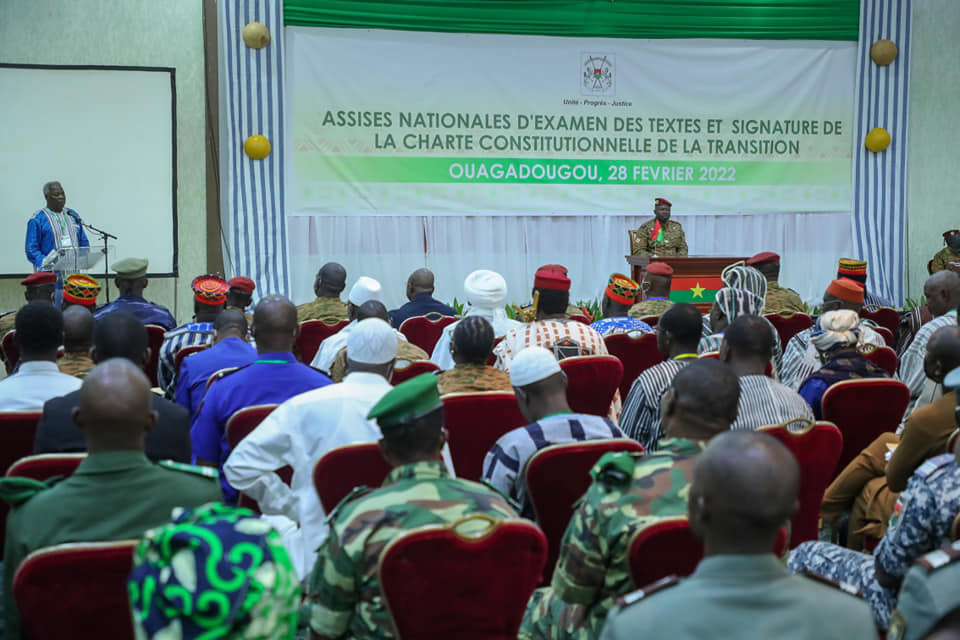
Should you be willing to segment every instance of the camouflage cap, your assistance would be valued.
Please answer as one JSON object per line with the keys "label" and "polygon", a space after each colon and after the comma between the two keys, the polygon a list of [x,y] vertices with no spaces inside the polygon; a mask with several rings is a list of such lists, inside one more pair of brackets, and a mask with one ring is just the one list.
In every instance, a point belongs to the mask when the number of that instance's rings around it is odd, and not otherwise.
{"label": "camouflage cap", "polygon": [[367,419],[376,419],[381,429],[388,428],[393,425],[408,422],[431,412],[442,405],[438,390],[437,377],[431,373],[424,373],[398,385],[385,394],[374,406],[367,415]]}

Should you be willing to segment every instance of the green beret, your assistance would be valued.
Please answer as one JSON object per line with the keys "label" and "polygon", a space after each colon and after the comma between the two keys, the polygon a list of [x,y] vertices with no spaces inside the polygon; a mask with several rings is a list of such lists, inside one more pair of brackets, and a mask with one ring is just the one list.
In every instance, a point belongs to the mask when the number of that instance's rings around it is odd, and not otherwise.
{"label": "green beret", "polygon": [[408,422],[416,418],[427,414],[441,405],[436,376],[430,372],[415,377],[396,386],[387,393],[376,403],[367,416],[368,419],[376,419],[381,429],[399,423]]}
{"label": "green beret", "polygon": [[127,279],[138,279],[146,276],[148,264],[148,260],[141,258],[126,258],[114,263],[112,268],[117,273],[119,277]]}

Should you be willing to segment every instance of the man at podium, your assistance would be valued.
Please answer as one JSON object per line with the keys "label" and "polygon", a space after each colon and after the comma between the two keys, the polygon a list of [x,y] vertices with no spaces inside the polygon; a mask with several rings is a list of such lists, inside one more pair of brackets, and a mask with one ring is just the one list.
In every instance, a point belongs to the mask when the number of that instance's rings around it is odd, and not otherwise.
{"label": "man at podium", "polygon": [[[74,210],[65,207],[65,194],[60,183],[54,180],[43,185],[43,194],[46,200],[46,206],[32,216],[28,221],[25,245],[26,257],[36,269],[40,270],[46,256],[53,250],[65,249],[89,246],[89,242],[80,223],[80,218]],[[58,289],[63,288],[61,279]]]}
{"label": "man at podium", "polygon": [[655,218],[646,222],[637,229],[629,232],[630,238],[631,255],[640,256],[655,256],[664,257],[687,256],[688,250],[683,229],[679,222],[670,220],[672,203],[663,198],[656,198],[654,209]]}

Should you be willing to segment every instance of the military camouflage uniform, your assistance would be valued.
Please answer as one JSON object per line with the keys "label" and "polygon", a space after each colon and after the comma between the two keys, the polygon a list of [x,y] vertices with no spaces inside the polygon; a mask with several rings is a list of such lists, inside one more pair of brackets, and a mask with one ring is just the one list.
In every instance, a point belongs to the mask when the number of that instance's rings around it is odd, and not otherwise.
{"label": "military camouflage uniform", "polygon": [[931,269],[931,273],[935,273],[942,270],[950,269],[950,262],[960,262],[960,253],[955,252],[949,247],[945,247],[936,253],[932,260]]}
{"label": "military camouflage uniform", "polygon": [[0,338],[8,332],[14,330],[15,326],[16,310],[14,310],[3,314],[0,318]]}
{"label": "military camouflage uniform", "polygon": [[662,257],[677,256],[688,256],[688,250],[682,226],[674,220],[669,220],[662,225],[664,240],[659,242],[651,238],[656,222],[656,217],[646,222],[636,230],[630,232],[631,255],[642,256],[650,256],[654,255]]}
{"label": "military camouflage uniform", "polygon": [[883,588],[875,578],[875,566],[879,563],[887,574],[901,580],[915,560],[924,554],[950,542],[951,525],[960,508],[960,471],[952,454],[944,454],[930,459],[923,463],[910,478],[906,490],[900,494],[886,533],[871,556],[825,542],[805,542],[791,553],[788,566],[793,571],[808,569],[834,580],[850,584],[861,590],[871,607],[878,628],[885,630],[889,624],[891,612],[896,603],[897,589]]}
{"label": "military camouflage uniform", "polygon": [[453,369],[441,372],[437,375],[440,394],[491,391],[513,391],[508,374],[491,366],[480,364],[461,363],[456,365]]}
{"label": "military camouflage uniform", "polygon": [[[398,347],[395,368],[401,368],[416,360],[429,360],[429,355],[422,349],[402,339],[398,338]],[[342,347],[338,353],[330,369],[330,376],[333,381],[337,383],[342,381],[346,376],[346,370],[347,360],[346,347]]]}
{"label": "military camouflage uniform", "polygon": [[369,493],[349,495],[331,514],[330,533],[321,547],[310,581],[309,594],[309,625],[315,633],[328,637],[347,637],[359,639],[394,639],[390,616],[382,598],[378,581],[378,561],[384,546],[404,531],[427,525],[453,522],[469,514],[479,513],[499,518],[511,518],[516,516],[502,496],[480,484],[450,477],[441,462],[427,461],[394,468],[380,489]]}
{"label": "military camouflage uniform", "polygon": [[96,365],[90,357],[88,352],[67,352],[57,361],[57,365],[61,373],[77,377],[83,379]]}
{"label": "military camouflage uniform", "polygon": [[529,603],[518,637],[522,639],[591,640],[598,636],[608,612],[614,607],[616,597],[634,590],[629,567],[629,546],[634,533],[640,528],[664,517],[686,516],[688,487],[692,479],[693,462],[705,443],[680,438],[661,440],[659,451],[651,454],[617,453],[604,455],[590,472],[594,480],[571,519],[563,538],[558,562],[550,587],[536,590]]}
{"label": "military camouflage uniform", "polygon": [[320,320],[328,324],[335,324],[343,320],[348,319],[347,308],[346,304],[338,298],[319,297],[312,301],[297,306],[297,316],[298,322],[303,322],[309,320]]}
{"label": "military camouflage uniform", "polygon": [[768,281],[764,309],[764,313],[805,313],[803,302],[798,293],[791,289],[782,287],[775,281]]}
{"label": "military camouflage uniform", "polygon": [[628,317],[638,318],[642,318],[650,316],[660,316],[668,310],[673,303],[668,299],[656,298],[658,299],[648,299],[633,305],[628,312]]}

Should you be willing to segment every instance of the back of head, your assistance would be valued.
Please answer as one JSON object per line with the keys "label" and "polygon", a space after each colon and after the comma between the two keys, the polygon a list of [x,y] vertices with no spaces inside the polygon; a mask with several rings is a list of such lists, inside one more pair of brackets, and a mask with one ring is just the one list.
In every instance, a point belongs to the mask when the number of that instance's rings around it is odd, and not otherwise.
{"label": "back of head", "polygon": [[95,322],[92,314],[84,307],[74,304],[63,311],[63,342],[65,351],[70,352],[87,351],[92,344]]}
{"label": "back of head", "polygon": [[21,358],[25,361],[37,359],[50,359],[50,353],[54,357],[63,340],[63,317],[61,311],[46,301],[37,300],[28,303],[17,312],[15,322],[15,339],[21,350]]}
{"label": "back of head", "polygon": [[435,278],[433,272],[425,268],[421,268],[416,270],[409,276],[407,284],[407,294],[409,298],[422,293],[433,293],[435,285]]}
{"label": "back of head", "polygon": [[549,350],[538,346],[523,348],[511,361],[509,375],[521,411],[526,419],[531,422],[539,420],[546,416],[569,410],[566,398],[567,379],[553,353]]}
{"label": "back of head", "polygon": [[539,290],[538,306],[538,311],[543,314],[548,315],[559,315],[564,314],[569,303],[569,291],[546,289]]}
{"label": "back of head", "polygon": [[238,336],[245,336],[248,330],[246,315],[238,309],[226,309],[217,316],[214,322],[214,329],[217,331],[218,337],[225,335]]}
{"label": "back of head", "polygon": [[708,437],[727,429],[736,420],[740,390],[738,377],[727,364],[715,359],[703,359],[690,362],[675,375],[669,393],[671,397],[664,407],[672,425],[667,427],[668,435],[690,437],[690,428]]}
{"label": "back of head", "polygon": [[571,282],[567,275],[567,269],[563,265],[555,264],[541,266],[537,271],[534,280],[534,295],[539,297],[537,309],[539,315],[557,316],[565,313],[569,300],[569,291]]}
{"label": "back of head", "polygon": [[453,332],[452,343],[455,353],[455,361],[459,363],[479,364],[485,364],[491,354],[495,337],[492,325],[484,318],[480,316],[468,316],[457,322]]}
{"label": "back of head", "polygon": [[946,326],[938,329],[932,334],[928,342],[924,365],[926,375],[936,382],[942,381],[947,374],[960,366],[960,326]]}
{"label": "back of head", "polygon": [[471,306],[484,309],[494,309],[503,307],[508,292],[507,283],[501,274],[489,270],[476,270],[468,275],[464,281],[464,294]]}
{"label": "back of head", "polygon": [[379,317],[371,317],[357,322],[347,337],[346,351],[348,372],[366,372],[378,374],[385,378],[389,379],[396,356],[398,345],[398,339],[395,332],[387,321]]}
{"label": "back of head", "polygon": [[361,321],[370,318],[377,318],[389,323],[389,314],[387,308],[381,301],[375,300],[369,300],[359,306],[356,320]]}
{"label": "back of head", "polygon": [[355,307],[359,307],[364,303],[371,300],[383,302],[382,285],[376,280],[366,276],[360,276],[351,288],[348,297],[348,302]]}
{"label": "back of head", "polygon": [[824,295],[822,305],[822,311],[849,310],[859,312],[863,305],[865,298],[865,290],[862,284],[846,278],[841,278],[831,282]]}
{"label": "back of head", "polygon": [[341,264],[334,262],[328,262],[322,266],[317,275],[317,280],[316,287],[318,295],[321,291],[330,295],[338,297],[345,287],[346,281],[346,270]]}
{"label": "back of head", "polygon": [[84,379],[80,392],[78,405],[74,412],[74,421],[84,430],[88,449],[91,453],[121,450],[142,450],[145,434],[152,429],[157,416],[152,410],[152,395],[149,381],[140,368],[127,359],[115,358],[100,363]]}
{"label": "back of head", "polygon": [[768,361],[772,358],[772,343],[773,337],[769,323],[762,317],[755,315],[743,315],[736,318],[726,329],[724,333],[724,342],[729,349],[732,359],[754,359]]}
{"label": "back of head", "polygon": [[271,295],[260,300],[254,309],[253,333],[258,349],[261,353],[272,353],[291,352],[298,331],[297,314],[296,308],[288,298],[280,295]]}
{"label": "back of head", "polygon": [[145,360],[146,352],[148,348],[148,335],[145,327],[140,319],[128,312],[117,311],[107,314],[96,321],[94,333],[94,348],[93,357],[96,363],[115,358],[123,358],[141,365]]}
{"label": "back of head", "polygon": [[397,466],[414,462],[439,459],[441,450],[445,441],[443,433],[444,413],[439,394],[436,376],[428,373],[417,376],[394,387],[377,402],[368,414],[368,419],[376,419],[383,435],[380,445],[384,455],[391,465]]}
{"label": "back of head", "polygon": [[726,267],[723,271],[721,276],[726,286],[731,288],[744,290],[750,293],[759,300],[758,304],[759,308],[755,313],[762,313],[767,289],[767,278],[759,271],[753,267],[740,264],[736,264]]}
{"label": "back of head", "polygon": [[685,346],[692,346],[694,352],[702,335],[703,329],[703,321],[701,313],[694,305],[687,303],[675,303],[661,316],[657,326],[658,333],[667,331],[672,341]]}
{"label": "back of head", "polygon": [[840,309],[823,313],[818,320],[819,329],[811,334],[811,342],[821,354],[827,354],[836,350],[853,348],[858,344],[861,330],[860,325],[860,318],[857,312],[849,309]]}
{"label": "back of head", "polygon": [[931,275],[924,284],[924,295],[927,300],[928,307],[932,315],[939,316],[960,305],[960,275],[950,269],[939,271]]}

